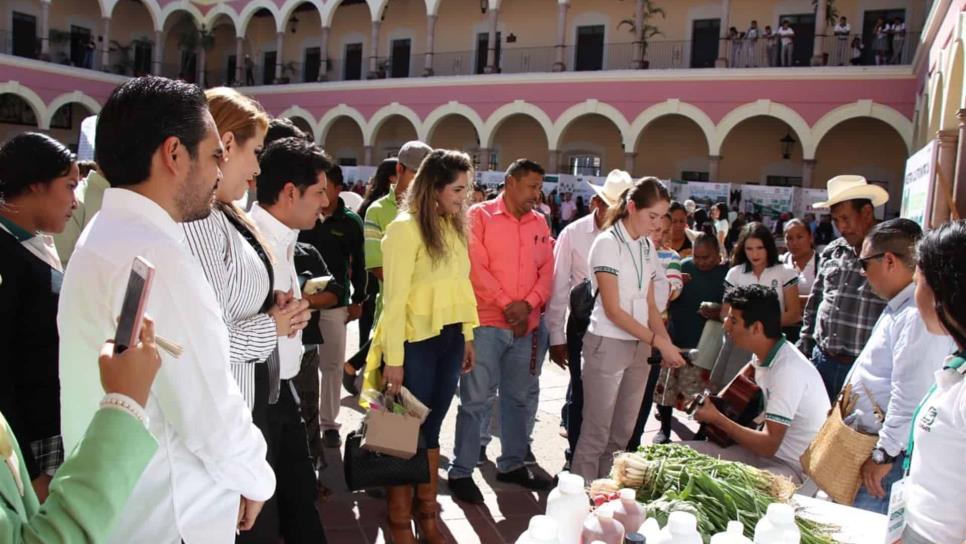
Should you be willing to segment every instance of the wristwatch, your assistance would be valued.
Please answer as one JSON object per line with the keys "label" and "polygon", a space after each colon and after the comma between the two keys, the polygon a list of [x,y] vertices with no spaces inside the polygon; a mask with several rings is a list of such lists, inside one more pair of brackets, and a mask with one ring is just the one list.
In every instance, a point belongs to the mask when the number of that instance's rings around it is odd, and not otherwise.
{"label": "wristwatch", "polygon": [[888,454],[882,447],[877,447],[873,449],[871,457],[873,463],[877,465],[891,464],[895,462],[896,457]]}

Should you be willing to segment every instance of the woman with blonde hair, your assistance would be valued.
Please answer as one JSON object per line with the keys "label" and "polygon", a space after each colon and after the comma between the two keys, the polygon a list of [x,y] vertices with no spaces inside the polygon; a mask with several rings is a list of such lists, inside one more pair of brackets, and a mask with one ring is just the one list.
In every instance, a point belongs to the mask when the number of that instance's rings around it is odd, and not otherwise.
{"label": "woman with blonde hair", "polygon": [[[470,264],[467,241],[466,208],[472,175],[472,162],[468,155],[457,151],[435,150],[425,158],[406,195],[402,211],[388,226],[382,242],[384,278],[384,308],[376,326],[367,362],[364,390],[385,389],[388,394],[398,393],[403,385],[431,410],[421,429],[429,461],[430,482],[416,486],[417,526],[423,539],[432,544],[446,542],[439,529],[437,497],[440,429],[454,395],[460,374],[469,372],[474,367],[473,330],[478,324],[475,295],[470,280]],[[390,486],[388,490],[388,513],[391,537],[394,544],[407,544],[415,542],[411,528],[413,497],[413,486]]]}
{"label": "woman with blonde hair", "polygon": [[[273,291],[272,255],[255,225],[234,203],[246,193],[250,184],[260,172],[258,160],[270,119],[257,102],[229,88],[215,88],[206,91],[209,109],[215,121],[224,149],[223,175],[216,189],[212,213],[204,219],[183,224],[188,247],[198,260],[216,295],[229,331],[230,369],[249,407],[253,409],[253,420],[265,434],[271,451],[270,433],[265,432],[272,377],[278,381],[278,372],[265,363],[276,347],[278,337],[292,335],[305,327],[309,320],[308,303]],[[256,523],[254,533],[264,532],[266,524],[273,525],[274,512],[265,512]],[[297,535],[288,535],[285,527],[281,527],[287,542],[304,541]],[[318,515],[313,505],[305,517]],[[318,534],[323,530],[318,522]]]}

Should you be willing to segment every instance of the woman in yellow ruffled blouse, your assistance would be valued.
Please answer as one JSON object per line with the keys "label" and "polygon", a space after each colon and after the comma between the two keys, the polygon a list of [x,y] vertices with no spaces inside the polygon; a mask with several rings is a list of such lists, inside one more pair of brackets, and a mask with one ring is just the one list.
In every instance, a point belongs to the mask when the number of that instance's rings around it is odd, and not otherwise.
{"label": "woman in yellow ruffled blouse", "polygon": [[[366,367],[365,389],[378,389],[381,385],[392,394],[404,386],[431,410],[421,429],[429,457],[430,483],[416,486],[417,524],[423,538],[430,543],[444,542],[437,523],[437,496],[440,428],[454,395],[461,371],[469,372],[474,366],[473,330],[478,324],[475,295],[469,278],[470,270],[465,222],[468,191],[472,174],[472,163],[467,155],[458,151],[436,150],[425,158],[404,200],[402,211],[387,228],[382,243],[384,279],[384,307],[376,328]],[[411,529],[413,488],[409,485],[388,488],[389,520],[393,543],[404,544],[415,541]]]}

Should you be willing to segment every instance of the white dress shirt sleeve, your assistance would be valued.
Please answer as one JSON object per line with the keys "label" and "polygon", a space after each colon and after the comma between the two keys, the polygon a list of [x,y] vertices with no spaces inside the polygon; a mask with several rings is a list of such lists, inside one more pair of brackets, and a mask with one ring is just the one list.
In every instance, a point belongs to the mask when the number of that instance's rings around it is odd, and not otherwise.
{"label": "white dress shirt sleeve", "polygon": [[549,332],[551,346],[562,345],[566,343],[566,315],[569,304],[571,286],[572,250],[572,229],[565,228],[561,233],[554,248],[554,270],[558,272],[553,277],[551,297],[547,311],[547,324]]}
{"label": "white dress shirt sleeve", "polygon": [[252,500],[265,501],[273,495],[275,487],[275,475],[266,460],[266,444],[260,432],[253,424],[250,412],[229,370],[229,351],[227,330],[221,318],[221,312],[210,286],[205,281],[200,265],[186,252],[165,251],[148,257],[158,267],[147,311],[157,324],[158,331],[185,347],[182,355],[178,360],[163,354],[163,363],[152,388],[151,399],[157,403],[167,422],[174,430],[190,452],[199,458],[214,481],[224,487]]}
{"label": "white dress shirt sleeve", "polygon": [[887,412],[880,432],[878,446],[882,448],[890,455],[897,455],[906,448],[913,413],[934,381],[934,372],[939,369],[944,358],[951,350],[947,337],[939,337],[931,334],[927,331],[918,311],[906,311],[894,322],[892,331],[893,365],[890,386],[891,390],[887,407],[881,407]]}

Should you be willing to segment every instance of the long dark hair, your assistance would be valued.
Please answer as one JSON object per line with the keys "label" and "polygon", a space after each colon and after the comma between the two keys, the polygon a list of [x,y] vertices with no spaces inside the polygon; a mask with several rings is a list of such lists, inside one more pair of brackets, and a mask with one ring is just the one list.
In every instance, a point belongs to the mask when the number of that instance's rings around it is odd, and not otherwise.
{"label": "long dark hair", "polygon": [[766,250],[767,255],[766,268],[779,264],[779,255],[774,237],[769,229],[761,223],[757,222],[752,222],[744,227],[733,249],[732,262],[732,266],[745,265],[748,272],[751,268],[751,264],[746,255],[745,250],[745,244],[747,240],[753,238],[761,241]]}
{"label": "long dark hair", "polygon": [[655,177],[644,177],[636,182],[621,195],[619,204],[608,209],[603,228],[608,228],[628,216],[627,203],[633,201],[637,209],[643,209],[651,207],[660,201],[670,202],[670,194],[664,184]]}
{"label": "long dark hair", "polygon": [[25,132],[14,137],[0,148],[0,203],[17,197],[28,191],[31,185],[38,183],[48,184],[57,178],[68,175],[76,159],[73,153],[64,145],[45,134],[33,132]]}
{"label": "long dark hair", "polygon": [[418,223],[423,243],[433,262],[437,262],[445,256],[447,249],[443,230],[447,222],[465,244],[467,238],[466,215],[466,201],[464,200],[463,210],[453,215],[440,215],[437,211],[437,194],[448,185],[455,182],[461,173],[467,174],[469,180],[474,179],[472,161],[468,155],[458,151],[438,149],[426,156],[406,194],[403,210],[412,214]]}
{"label": "long dark hair", "polygon": [[923,278],[934,293],[936,313],[940,321],[956,343],[960,351],[966,350],[966,291],[963,287],[966,283],[966,219],[947,223],[926,234],[918,245],[918,267]]}
{"label": "long dark hair", "polygon": [[367,211],[373,202],[389,193],[392,181],[392,177],[396,175],[396,167],[399,161],[395,158],[387,158],[381,162],[371,180],[357,214],[364,219]]}

